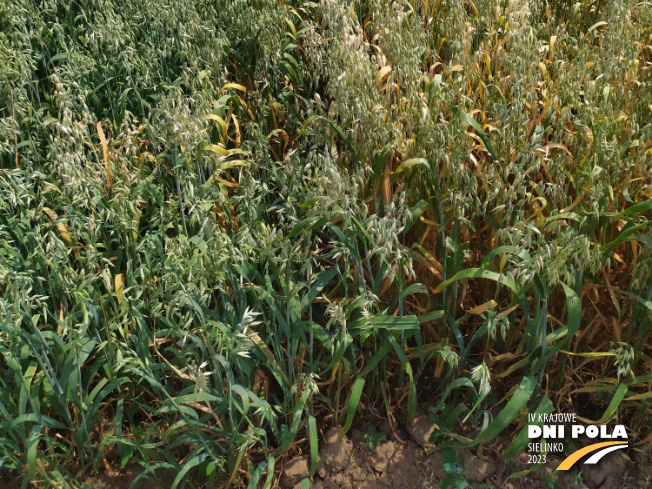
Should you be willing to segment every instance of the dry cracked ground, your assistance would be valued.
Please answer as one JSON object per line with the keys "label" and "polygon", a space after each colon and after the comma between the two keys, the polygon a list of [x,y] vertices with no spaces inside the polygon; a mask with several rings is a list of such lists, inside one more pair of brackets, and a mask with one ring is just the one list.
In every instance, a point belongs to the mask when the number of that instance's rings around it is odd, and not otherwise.
{"label": "dry cracked ground", "polygon": [[[352,430],[350,438],[338,436],[338,429],[334,428],[327,432],[320,447],[318,469],[309,487],[315,489],[432,489],[441,487],[441,481],[447,475],[441,454],[433,450],[427,442],[434,426],[425,419],[421,419],[409,430],[401,433],[392,431],[387,422],[381,429],[387,439],[372,451],[368,446],[361,430]],[[504,461],[495,456],[478,454],[461,446],[457,451],[459,460],[463,460],[464,472],[459,487],[475,487],[517,489],[533,488],[570,489],[652,488],[652,461],[649,453],[632,451],[628,454],[613,452],[595,466],[581,465],[581,472],[562,472],[550,478],[551,473],[566,455],[549,456],[549,462],[526,475],[511,479],[508,475],[529,469],[526,453],[514,461]],[[300,489],[302,480],[309,477],[309,456],[298,456],[285,464],[279,482],[282,489]]]}

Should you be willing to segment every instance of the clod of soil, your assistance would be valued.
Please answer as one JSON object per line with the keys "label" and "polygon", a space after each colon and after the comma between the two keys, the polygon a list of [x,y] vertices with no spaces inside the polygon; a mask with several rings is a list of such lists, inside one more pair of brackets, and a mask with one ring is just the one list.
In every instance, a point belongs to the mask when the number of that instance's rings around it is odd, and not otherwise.
{"label": "clod of soil", "polygon": [[282,488],[289,489],[293,487],[304,479],[310,477],[309,463],[307,457],[303,457],[290,461],[285,467],[280,482]]}
{"label": "clod of soil", "polygon": [[[321,462],[328,473],[335,474],[343,470],[349,462],[353,448],[352,442],[346,438],[337,438],[337,432],[333,427],[326,436],[327,443],[325,443],[319,453]],[[335,430],[335,434],[332,432]]]}
{"label": "clod of soil", "polygon": [[436,426],[425,417],[416,420],[408,429],[409,433],[417,444],[422,447],[426,447],[430,445],[429,441],[431,433],[435,430]]}
{"label": "clod of soil", "polygon": [[393,440],[378,446],[374,452],[370,460],[370,464],[375,471],[380,474],[384,473],[387,469],[389,464],[397,449],[397,444]]}
{"label": "clod of soil", "polygon": [[484,459],[469,453],[465,457],[465,465],[464,463],[465,474],[468,481],[479,483],[489,479],[495,472],[495,465]]}
{"label": "clod of soil", "polygon": [[361,431],[351,432],[351,440],[345,438],[337,439],[338,430],[336,429],[328,432],[319,453],[320,457],[318,475],[311,486],[320,489],[413,489],[433,471],[429,460],[438,461],[440,470],[441,472],[441,457],[437,455],[426,456],[422,448],[411,442],[404,445],[390,440],[379,445],[372,452],[366,444]]}
{"label": "clod of soil", "polygon": [[340,428],[336,426],[331,428],[330,428],[325,435],[325,436],[324,440],[326,444],[330,444],[334,443],[338,440]]}
{"label": "clod of soil", "polygon": [[339,489],[338,485],[334,482],[330,480],[317,480],[310,484],[310,489]]}
{"label": "clod of soil", "polygon": [[613,488],[620,487],[619,481],[619,477],[629,464],[621,452],[611,452],[601,459],[600,463],[593,465],[582,464],[582,475],[584,479],[589,487]]}

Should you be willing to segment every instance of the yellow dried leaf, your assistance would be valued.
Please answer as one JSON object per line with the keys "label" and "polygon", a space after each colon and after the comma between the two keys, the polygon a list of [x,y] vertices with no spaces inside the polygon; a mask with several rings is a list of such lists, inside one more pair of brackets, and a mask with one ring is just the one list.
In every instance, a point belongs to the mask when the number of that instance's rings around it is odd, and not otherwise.
{"label": "yellow dried leaf", "polygon": [[205,120],[212,120],[217,122],[220,126],[222,130],[222,138],[223,140],[226,136],[227,132],[227,127],[226,122],[219,116],[214,114],[210,114],[205,117]]}
{"label": "yellow dried leaf", "polygon": [[235,188],[239,188],[239,186],[235,183],[230,182],[219,177],[215,175],[214,175],[210,178],[214,178],[212,179],[215,180],[228,187]]}
{"label": "yellow dried leaf", "polygon": [[222,146],[220,145],[211,144],[213,145],[206,145],[203,150],[211,150],[217,153],[222,156],[228,156],[232,153],[231,152]]}
{"label": "yellow dried leaf", "polygon": [[234,123],[235,129],[235,143],[237,149],[241,143],[241,136],[238,119],[237,118],[235,114],[233,114],[232,117]]}
{"label": "yellow dried leaf", "polygon": [[497,308],[497,304],[493,299],[483,304],[470,309],[466,311],[467,313],[472,314],[480,314],[491,308],[492,309]]}
{"label": "yellow dried leaf", "polygon": [[[74,248],[74,242],[71,235],[63,223],[59,222],[60,223],[56,223],[56,227],[59,233],[61,238],[64,242],[69,248]],[[43,212],[51,219],[53,223],[57,220],[58,216],[53,210],[47,207],[43,207]]]}
{"label": "yellow dried leaf", "polygon": [[568,155],[572,157],[572,153],[569,150],[564,144],[556,143],[551,143],[542,148],[546,151],[546,155],[547,155],[550,149],[555,149],[553,148],[561,149],[567,153]]}
{"label": "yellow dried leaf", "polygon": [[608,22],[604,21],[600,21],[593,25],[588,29],[588,32],[591,32],[596,29],[602,26],[604,26],[608,24]]}
{"label": "yellow dried leaf", "polygon": [[142,212],[137,212],[132,219],[132,222],[134,226],[134,230],[132,232],[132,236],[135,242],[137,240],[139,236],[138,232],[140,220],[142,215]]}
{"label": "yellow dried leaf", "polygon": [[545,65],[541,62],[540,61],[537,65],[539,70],[544,77],[547,75],[547,70]]}
{"label": "yellow dried leaf", "polygon": [[235,89],[246,93],[246,87],[243,86],[243,85],[235,83],[226,83],[222,88],[222,90],[226,90],[229,88],[233,88]]}
{"label": "yellow dried leaf", "polygon": [[119,303],[121,303],[124,297],[124,274],[120,273],[115,276],[115,290],[118,302]]}
{"label": "yellow dried leaf", "polygon": [[501,260],[499,264],[499,268],[501,275],[503,271],[507,261],[507,254],[504,253],[501,258]]}
{"label": "yellow dried leaf", "polygon": [[286,18],[285,20],[287,24],[290,28],[294,36],[296,37],[297,32],[293,22],[289,19]]}
{"label": "yellow dried leaf", "polygon": [[382,85],[387,79],[392,70],[391,66],[389,65],[388,65],[383,67],[378,71],[376,76],[377,78],[378,83]]}
{"label": "yellow dried leaf", "polygon": [[54,222],[57,218],[58,217],[56,213],[53,210],[48,207],[44,207],[43,210],[44,213]]}
{"label": "yellow dried leaf", "polygon": [[484,51],[483,55],[483,59],[489,76],[492,77],[491,66],[490,68],[491,61],[488,53]]}
{"label": "yellow dried leaf", "polygon": [[111,173],[109,153],[108,148],[108,144],[104,133],[102,127],[102,123],[101,121],[97,123],[97,129],[101,144],[103,153],[104,164],[106,177],[107,181],[106,185],[109,190],[113,184]]}

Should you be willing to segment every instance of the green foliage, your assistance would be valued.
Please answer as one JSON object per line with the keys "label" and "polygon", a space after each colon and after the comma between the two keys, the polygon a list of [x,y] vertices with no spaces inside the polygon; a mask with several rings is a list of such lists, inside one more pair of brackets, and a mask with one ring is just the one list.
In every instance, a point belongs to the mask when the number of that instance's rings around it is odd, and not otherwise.
{"label": "green foliage", "polygon": [[363,437],[369,450],[374,451],[378,445],[380,445],[385,439],[385,434],[378,431],[375,425],[369,424],[366,431],[363,435]]}
{"label": "green foliage", "polygon": [[[10,0],[0,3],[0,473],[38,487],[73,486],[109,466],[136,469],[139,478],[156,481],[166,469],[174,474],[174,487],[193,487],[197,478],[256,487],[272,487],[276,461],[297,442],[310,449],[311,473],[316,471],[319,420],[328,413],[348,431],[368,407],[382,406],[389,418],[398,406],[413,421],[420,401],[435,405],[436,442],[445,442],[461,423],[470,423],[475,443],[488,444],[528,409],[546,411],[553,391],[563,400],[588,393],[607,418],[625,414],[642,439],[650,434],[646,363],[650,361],[652,236],[650,232],[652,11],[644,5],[630,2],[452,2],[296,2],[153,0],[113,1]],[[463,476],[451,465],[450,480],[463,485]],[[575,384],[581,378],[598,380],[579,389]]]}

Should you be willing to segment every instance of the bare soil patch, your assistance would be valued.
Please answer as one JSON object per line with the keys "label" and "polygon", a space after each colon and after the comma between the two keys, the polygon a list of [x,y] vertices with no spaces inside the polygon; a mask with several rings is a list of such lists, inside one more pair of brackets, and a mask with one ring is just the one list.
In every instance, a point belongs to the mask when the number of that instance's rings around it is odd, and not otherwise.
{"label": "bare soil patch", "polygon": [[[432,489],[441,487],[441,482],[447,474],[442,455],[427,444],[427,437],[432,428],[423,420],[408,432],[391,434],[372,451],[368,446],[361,430],[352,430],[350,437],[337,438],[338,430],[333,427],[327,434],[320,448],[318,469],[309,488],[320,489]],[[464,467],[463,476],[469,487],[516,489],[542,488],[559,489],[603,489],[652,488],[652,461],[648,453],[631,451],[627,454],[619,451],[609,454],[595,466],[577,464],[578,470],[552,473],[567,454],[549,454],[547,463],[520,477],[512,477],[518,473],[530,469],[527,454],[523,454],[514,460],[505,461],[485,449],[484,453],[478,453],[461,446],[457,449],[458,459]],[[282,489],[300,489],[302,479],[309,477],[309,456],[301,456],[285,464],[278,483]]]}

